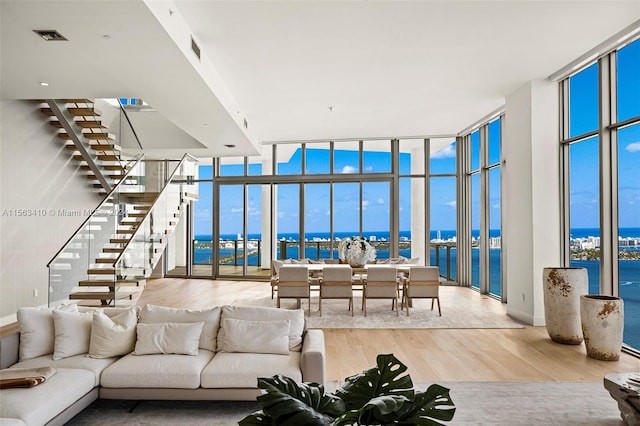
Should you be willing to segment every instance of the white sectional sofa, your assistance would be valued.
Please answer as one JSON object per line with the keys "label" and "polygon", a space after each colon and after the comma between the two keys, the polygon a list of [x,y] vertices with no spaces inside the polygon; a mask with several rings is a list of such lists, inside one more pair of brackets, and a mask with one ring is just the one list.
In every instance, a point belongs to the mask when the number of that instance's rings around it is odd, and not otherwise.
{"label": "white sectional sofa", "polygon": [[22,308],[18,313],[20,332],[0,337],[0,369],[55,367],[56,374],[33,388],[0,389],[0,425],[25,425],[64,424],[97,398],[147,400],[253,400],[261,393],[257,386],[257,378],[282,374],[301,382],[325,383],[325,357],[324,336],[321,330],[306,330],[303,310],[226,306],[197,311],[146,305],[142,308],[91,310],[73,308],[53,309]]}

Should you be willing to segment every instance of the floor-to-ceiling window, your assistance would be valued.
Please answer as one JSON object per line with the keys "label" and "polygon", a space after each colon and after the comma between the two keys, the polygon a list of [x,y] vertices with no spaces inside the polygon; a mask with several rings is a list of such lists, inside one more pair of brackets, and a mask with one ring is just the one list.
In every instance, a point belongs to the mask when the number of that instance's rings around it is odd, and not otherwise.
{"label": "floor-to-ceiling window", "polygon": [[464,230],[460,244],[469,259],[462,258],[458,269],[463,277],[461,282],[474,288],[485,294],[489,294],[506,302],[505,286],[502,271],[502,219],[501,198],[502,194],[501,163],[502,124],[503,116],[497,113],[476,126],[461,139],[465,157],[458,168],[460,174],[465,176],[465,180],[459,182],[460,194],[459,200],[463,203],[463,214],[458,216]]}
{"label": "floor-to-ceiling window", "polygon": [[456,221],[457,215],[456,188],[457,184],[456,173],[456,141],[449,139],[440,143],[431,140],[429,160],[429,193],[430,239],[430,264],[439,266],[440,275],[451,281],[456,281],[457,261],[457,230]]}
{"label": "floor-to-ceiling window", "polygon": [[498,297],[503,297],[502,269],[501,226],[501,132],[502,119],[498,118],[490,123],[487,127],[488,136],[487,169],[487,192],[486,196],[487,204],[486,208],[488,233],[488,289],[489,293]]}
{"label": "floor-to-ceiling window", "polygon": [[618,296],[624,300],[625,312],[624,343],[629,348],[640,350],[640,40],[636,40],[603,56],[597,61],[568,76],[560,82],[563,99],[562,119],[563,129],[561,144],[565,158],[563,172],[564,179],[565,243],[566,262],[573,266],[585,267],[588,271],[590,292]]}

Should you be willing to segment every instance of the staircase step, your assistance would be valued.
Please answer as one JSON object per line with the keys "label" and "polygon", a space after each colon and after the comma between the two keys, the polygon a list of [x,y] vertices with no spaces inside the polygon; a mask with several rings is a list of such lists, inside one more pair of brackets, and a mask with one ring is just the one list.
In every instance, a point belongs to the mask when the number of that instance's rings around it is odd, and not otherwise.
{"label": "staircase step", "polygon": [[90,145],[90,148],[95,151],[107,151],[118,152],[122,151],[120,146],[109,143],[94,143]]}
{"label": "staircase step", "polygon": [[[111,171],[123,171],[123,170],[122,166],[118,165],[101,165],[101,168]],[[91,171],[90,167],[87,165],[81,165],[80,168],[83,171]]]}
{"label": "staircase step", "polygon": [[145,211],[149,210],[151,207],[151,205],[134,205],[133,208],[134,210]]}
{"label": "staircase step", "polygon": [[80,127],[84,129],[91,128],[96,128],[107,129],[108,127],[102,124],[102,122],[98,120],[76,120],[74,123]]}
{"label": "staircase step", "polygon": [[119,280],[115,281],[105,280],[84,280],[79,282],[79,286],[88,287],[96,287],[105,286],[109,287],[130,286],[137,286],[144,285],[145,280]]}
{"label": "staircase step", "polygon": [[52,126],[60,129],[63,128],[62,124],[56,119],[54,120],[50,120],[49,123]]}
{"label": "staircase step", "polygon": [[111,291],[107,292],[99,292],[74,292],[69,295],[69,299],[73,300],[84,299],[96,300],[111,299],[115,299],[115,292]]}
{"label": "staircase step", "polygon": [[68,104],[76,104],[80,103],[85,104],[93,104],[94,102],[93,100],[89,99],[83,99],[77,98],[79,99],[64,99],[64,102]]}
{"label": "staircase step", "polygon": [[84,137],[90,140],[114,140],[115,138],[116,137],[112,134],[103,132],[84,132],[82,133]]}
{"label": "staircase step", "polygon": [[146,216],[147,214],[146,212],[143,212],[139,213],[128,213],[127,217],[134,217],[141,218]]}
{"label": "staircase step", "polygon": [[75,116],[83,117],[90,116],[101,116],[101,112],[92,107],[72,107],[67,109],[68,112]]}
{"label": "staircase step", "polygon": [[106,247],[102,249],[103,253],[120,253],[125,249],[120,247],[116,248]]}
{"label": "staircase step", "polygon": [[107,264],[111,264],[113,265],[116,260],[115,258],[99,258],[95,260],[95,263]]}
{"label": "staircase step", "polygon": [[119,229],[118,231],[117,229],[115,233],[118,235],[125,234],[133,234],[138,230],[136,229]]}
{"label": "staircase step", "polygon": [[108,241],[111,243],[116,244],[125,244],[127,243],[132,239],[128,238],[112,238]]}
{"label": "staircase step", "polygon": [[87,270],[87,274],[90,275],[114,275],[116,271],[112,268],[93,268]]}

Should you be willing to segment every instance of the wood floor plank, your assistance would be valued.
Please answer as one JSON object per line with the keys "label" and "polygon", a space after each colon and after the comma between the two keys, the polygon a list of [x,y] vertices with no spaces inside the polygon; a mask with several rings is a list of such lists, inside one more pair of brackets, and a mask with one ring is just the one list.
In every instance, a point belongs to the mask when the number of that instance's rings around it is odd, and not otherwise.
{"label": "wood floor plank", "polygon": [[[409,367],[408,371],[414,381],[556,381],[595,382],[603,380],[604,375],[615,372],[640,371],[640,359],[624,354],[618,362],[599,361],[587,357],[584,345],[561,345],[551,341],[544,327],[528,326],[518,329],[324,329],[327,354],[327,380],[341,380],[375,365],[376,356],[381,353],[392,353]],[[139,305],[150,304],[198,309],[224,304],[226,300],[232,300],[237,293],[245,291],[270,294],[270,284],[262,282],[189,279],[161,279],[149,281],[138,301]],[[468,288],[456,288],[456,300],[471,299],[482,308],[497,313],[506,313],[506,307],[498,301]],[[312,303],[312,309],[318,309],[315,299]],[[447,312],[443,305],[443,316]]]}

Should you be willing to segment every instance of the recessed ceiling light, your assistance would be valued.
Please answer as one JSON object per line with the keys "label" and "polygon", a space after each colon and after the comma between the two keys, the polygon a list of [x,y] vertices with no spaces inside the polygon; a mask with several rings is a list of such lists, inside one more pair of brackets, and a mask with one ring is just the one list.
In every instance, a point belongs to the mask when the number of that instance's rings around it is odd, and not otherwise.
{"label": "recessed ceiling light", "polygon": [[55,30],[33,30],[33,31],[46,41],[67,41],[69,40]]}
{"label": "recessed ceiling light", "polygon": [[112,37],[108,34],[104,34],[102,37],[103,39],[107,39],[107,40],[111,38]]}
{"label": "recessed ceiling light", "polygon": [[229,148],[234,148],[237,146],[233,144],[224,144],[224,147]]}
{"label": "recessed ceiling light", "polygon": [[332,106],[328,106],[329,113],[330,112],[332,112],[334,107]]}
{"label": "recessed ceiling light", "polygon": [[40,83],[39,81],[39,85],[43,86],[47,87],[45,86],[49,86],[49,83],[41,81]]}
{"label": "recessed ceiling light", "polygon": [[203,124],[204,127],[208,127],[208,124],[206,123]]}

